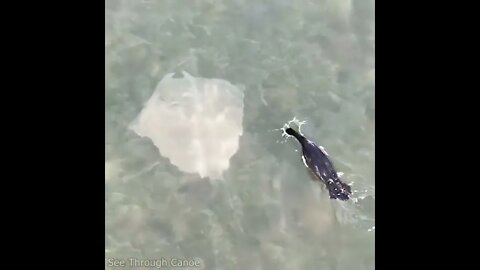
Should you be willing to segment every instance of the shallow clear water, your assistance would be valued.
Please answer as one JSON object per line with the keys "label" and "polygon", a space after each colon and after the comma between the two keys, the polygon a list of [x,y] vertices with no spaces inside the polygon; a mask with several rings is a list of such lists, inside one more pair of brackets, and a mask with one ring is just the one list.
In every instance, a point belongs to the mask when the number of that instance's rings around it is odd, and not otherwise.
{"label": "shallow clear water", "polygon": [[[375,159],[374,50],[374,1],[331,0],[309,1],[181,0],[142,1],[138,0],[106,0],[105,52],[106,94],[105,221],[105,248],[106,268],[117,259],[116,263],[126,262],[122,268],[139,269],[139,260],[135,266],[129,259],[143,259],[156,260],[165,269],[375,269],[375,186],[374,163]],[[243,130],[238,150],[231,160],[223,181],[212,183],[195,175],[183,173],[162,156],[149,139],[140,137],[128,128],[165,74],[183,70],[200,77],[220,78],[245,87]],[[279,128],[294,117],[308,122],[301,127],[304,134],[325,148],[346,182],[353,182],[354,199],[347,202],[330,200],[324,187],[312,181],[300,158],[300,148],[296,141],[289,139],[283,142]],[[201,267],[173,267],[171,259],[199,260]]]}

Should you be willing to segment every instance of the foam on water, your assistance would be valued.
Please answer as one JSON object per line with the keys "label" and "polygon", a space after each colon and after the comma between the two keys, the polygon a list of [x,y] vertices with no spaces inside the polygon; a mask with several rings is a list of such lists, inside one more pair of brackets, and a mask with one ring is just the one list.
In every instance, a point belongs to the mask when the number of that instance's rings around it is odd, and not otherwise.
{"label": "foam on water", "polygon": [[280,131],[282,132],[281,135],[282,138],[276,141],[277,143],[281,143],[282,144],[284,143],[289,139],[287,138],[294,137],[286,133],[286,129],[291,127],[292,124],[295,124],[297,126],[298,130],[299,133],[303,135],[302,131],[301,129],[303,125],[307,123],[307,121],[305,120],[301,121],[294,116],[294,118],[285,123],[284,124],[281,128],[279,128],[271,130],[269,131]]}

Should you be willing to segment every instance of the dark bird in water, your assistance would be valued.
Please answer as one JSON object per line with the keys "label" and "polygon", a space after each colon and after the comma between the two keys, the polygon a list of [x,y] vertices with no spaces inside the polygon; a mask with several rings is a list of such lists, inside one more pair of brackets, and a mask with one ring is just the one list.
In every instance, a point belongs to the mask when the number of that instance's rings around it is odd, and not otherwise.
{"label": "dark bird in water", "polygon": [[290,135],[295,137],[298,140],[302,147],[302,158],[305,164],[315,177],[317,179],[324,183],[328,189],[331,199],[339,199],[344,201],[348,200],[351,194],[351,187],[341,181],[332,163],[329,158],[327,153],[313,142],[303,136],[293,129],[288,127],[285,132]]}

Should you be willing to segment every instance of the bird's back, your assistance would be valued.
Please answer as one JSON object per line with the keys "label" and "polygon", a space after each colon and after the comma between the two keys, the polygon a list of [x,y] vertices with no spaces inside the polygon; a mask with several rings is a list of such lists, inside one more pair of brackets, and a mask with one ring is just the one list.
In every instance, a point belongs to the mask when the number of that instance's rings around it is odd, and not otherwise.
{"label": "bird's back", "polygon": [[348,200],[351,194],[351,187],[341,181],[334,166],[327,153],[313,142],[303,136],[290,128],[287,133],[297,138],[302,146],[302,154],[305,164],[311,171],[315,175],[317,179],[325,184],[329,191],[330,197],[333,199]]}

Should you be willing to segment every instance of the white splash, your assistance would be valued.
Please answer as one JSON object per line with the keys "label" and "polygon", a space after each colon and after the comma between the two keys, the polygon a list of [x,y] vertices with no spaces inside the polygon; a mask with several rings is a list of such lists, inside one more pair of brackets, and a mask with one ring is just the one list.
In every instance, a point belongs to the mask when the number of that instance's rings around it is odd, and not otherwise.
{"label": "white splash", "polygon": [[282,132],[281,137],[282,135],[282,140],[276,142],[278,143],[278,142],[282,143],[282,144],[286,142],[288,138],[292,137],[294,137],[288,134],[287,134],[285,130],[290,127],[292,123],[298,126],[298,132],[303,135],[301,128],[303,127],[301,126],[307,123],[307,121],[306,120],[302,121],[298,120],[295,116],[294,118],[290,120],[286,123],[280,128],[271,130],[272,131],[280,131]]}

